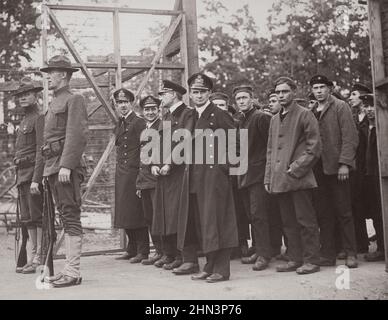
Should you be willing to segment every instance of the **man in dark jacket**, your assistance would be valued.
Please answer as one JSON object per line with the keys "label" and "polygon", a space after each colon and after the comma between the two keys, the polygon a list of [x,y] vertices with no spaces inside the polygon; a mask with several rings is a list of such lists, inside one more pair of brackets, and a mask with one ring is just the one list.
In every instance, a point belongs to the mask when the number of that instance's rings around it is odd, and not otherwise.
{"label": "man in dark jacket", "polygon": [[29,238],[29,243],[27,255],[28,261],[26,265],[15,270],[19,273],[35,273],[37,268],[41,263],[42,218],[43,206],[42,181],[43,169],[43,160],[40,149],[43,141],[44,117],[38,105],[38,94],[43,88],[34,84],[30,78],[23,78],[19,87],[13,95],[18,99],[20,105],[24,111],[24,117],[20,124],[16,140],[14,162],[16,166],[17,182],[20,204],[21,222],[27,227]]}
{"label": "man in dark jacket", "polygon": [[253,107],[253,89],[251,86],[244,85],[234,88],[233,95],[239,110],[242,114],[242,119],[239,124],[239,130],[247,130],[248,140],[243,142],[248,144],[248,156],[241,161],[246,161],[248,165],[247,172],[237,177],[239,191],[251,224],[252,232],[255,243],[256,252],[251,256],[246,258],[242,258],[242,263],[254,263],[253,270],[258,271],[266,269],[271,258],[271,250],[269,232],[269,194],[265,191],[263,182],[264,178],[266,159],[268,132],[271,118],[272,117]]}
{"label": "man in dark jacket", "polygon": [[66,262],[63,271],[58,274],[47,278],[55,287],[66,287],[80,284],[82,280],[80,276],[80,261],[82,246],[81,205],[81,184],[84,178],[85,166],[82,162],[82,155],[86,147],[88,129],[86,103],[82,95],[74,94],[70,91],[69,84],[73,72],[79,69],[71,67],[71,62],[67,57],[60,55],[52,57],[49,61],[48,66],[41,68],[41,72],[47,72],[49,79],[49,89],[53,90],[54,96],[45,115],[44,140],[42,149],[45,160],[44,171],[43,175],[46,179],[52,191],[55,202],[62,219],[65,232]]}
{"label": "man in dark jacket", "polygon": [[319,124],[323,150],[321,157],[315,166],[314,171],[318,184],[315,201],[320,228],[321,242],[321,251],[320,266],[326,266],[335,265],[336,261],[335,233],[337,220],[339,225],[343,248],[346,254],[346,265],[350,268],[357,268],[357,252],[351,204],[349,174],[351,169],[355,169],[355,157],[358,140],[357,132],[349,106],[343,101],[336,98],[329,93],[332,82],[322,75],[316,75],[310,79],[311,89],[318,102],[317,108],[313,110]]}
{"label": "man in dark jacket", "polygon": [[[149,159],[153,156],[144,150],[150,142],[148,139],[143,139],[143,134],[142,134],[140,144],[141,142],[140,168],[136,183],[137,193],[141,199],[145,220],[147,223],[149,231],[150,232],[155,251],[154,255],[142,261],[142,265],[152,265],[162,257],[162,244],[160,235],[152,235],[152,226],[153,214],[155,206],[155,193],[156,177],[151,172]],[[161,101],[153,96],[147,96],[141,100],[140,105],[142,109],[143,116],[146,121],[146,129],[144,132],[144,137],[148,136],[147,133],[148,129],[157,131],[160,124],[160,120],[159,116],[160,112],[160,108],[159,108]]]}
{"label": "man in dark jacket", "polygon": [[378,151],[377,147],[376,126],[375,111],[373,94],[366,94],[359,97],[363,100],[367,121],[363,122],[364,124],[359,126],[359,132],[360,142],[358,152],[358,160],[357,162],[361,180],[361,188],[360,197],[364,200],[359,203],[360,207],[359,210],[364,213],[364,224],[367,217],[372,219],[377,241],[377,246],[376,251],[368,253],[364,256],[365,260],[370,262],[377,261],[385,261],[385,253],[384,236],[382,215],[381,198],[379,174]]}
{"label": "man in dark jacket", "polygon": [[119,121],[115,130],[117,151],[117,160],[115,178],[115,206],[114,227],[124,229],[128,237],[128,242],[133,244],[134,252],[131,253],[132,257],[129,260],[130,263],[139,263],[143,260],[147,259],[149,254],[149,240],[147,224],[143,213],[141,200],[136,194],[136,180],[139,172],[140,160],[140,137],[142,132],[145,128],[145,121],[134,113],[132,104],[135,98],[133,93],[126,89],[118,89],[113,94],[117,110],[120,116]]}
{"label": "man in dark jacket", "polygon": [[282,108],[271,120],[268,142],[266,168],[264,182],[265,187],[268,192],[276,195],[279,204],[284,231],[288,241],[288,254],[290,261],[283,265],[277,267],[277,272],[286,272],[295,271],[299,274],[307,274],[319,271],[319,231],[315,211],[312,204],[312,189],[318,187],[312,169],[321,152],[321,144],[317,120],[311,112],[297,104],[294,100],[296,85],[292,79],[285,77],[280,77],[275,84],[275,90]]}
{"label": "man in dark jacket", "polygon": [[202,272],[192,276],[192,280],[205,280],[210,283],[228,280],[230,276],[230,257],[232,249],[238,245],[237,228],[232,186],[229,176],[229,168],[227,156],[227,149],[233,147],[226,141],[226,145],[222,145],[222,139],[218,136],[224,134],[228,137],[228,129],[236,134],[233,119],[228,114],[211,103],[209,99],[213,85],[212,80],[204,74],[199,73],[191,76],[188,81],[190,89],[190,97],[196,108],[191,112],[196,120],[194,130],[192,164],[185,173],[183,190],[189,190],[190,194],[182,193],[181,200],[182,205],[178,231],[178,246],[184,250],[188,246],[199,245],[206,256],[207,262]]}
{"label": "man in dark jacket", "polygon": [[[163,257],[154,263],[155,266],[167,270],[172,270],[181,266],[184,258],[177,248],[177,230],[179,211],[180,191],[182,187],[183,176],[185,167],[184,164],[175,164],[170,157],[177,143],[173,138],[174,133],[181,129],[192,126],[192,120],[191,109],[186,106],[182,100],[185,93],[186,89],[180,85],[168,80],[163,80],[163,86],[160,90],[159,95],[165,112],[159,127],[161,151],[160,163],[155,163],[151,169],[152,174],[157,177],[155,197],[155,203],[152,233],[156,235],[162,236],[162,243]],[[182,267],[184,271],[191,272],[198,267],[194,261],[186,261],[187,263]],[[170,150],[168,150],[168,145],[170,145]]]}

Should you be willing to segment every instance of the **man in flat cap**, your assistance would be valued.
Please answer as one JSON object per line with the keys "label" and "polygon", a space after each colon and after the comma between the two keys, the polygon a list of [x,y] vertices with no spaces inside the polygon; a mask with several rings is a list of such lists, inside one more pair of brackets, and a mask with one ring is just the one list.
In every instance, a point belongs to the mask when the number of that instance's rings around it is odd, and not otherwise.
{"label": "man in flat cap", "polygon": [[321,135],[323,152],[313,170],[318,183],[315,200],[316,207],[320,229],[321,245],[321,251],[320,266],[335,266],[337,253],[335,242],[336,230],[336,224],[339,223],[339,230],[343,248],[346,255],[346,264],[350,269],[358,266],[354,223],[351,204],[350,185],[349,179],[350,171],[355,168],[355,159],[358,142],[358,136],[350,108],[347,103],[334,97],[330,92],[331,81],[324,75],[316,75],[311,78],[310,85],[318,104],[313,111],[318,121]]}
{"label": "man in flat cap", "polygon": [[[153,214],[155,209],[155,190],[157,178],[151,173],[150,158],[153,156],[144,150],[151,141],[147,138],[143,138],[143,133],[140,142],[141,151],[140,152],[140,167],[136,182],[137,194],[141,199],[144,216],[146,222],[150,233],[155,250],[154,254],[147,259],[142,260],[142,265],[152,265],[157,261],[162,258],[162,244],[160,235],[156,235],[152,233]],[[160,114],[160,107],[161,101],[151,95],[144,97],[140,102],[140,108],[141,106],[143,116],[146,122],[146,129],[144,132],[144,137],[148,137],[147,130],[153,130],[158,131],[161,121],[159,116]]]}
{"label": "man in flat cap", "polygon": [[[196,136],[193,140],[193,164],[188,167],[184,177],[184,188],[189,188],[190,194],[182,194],[182,206],[178,232],[178,247],[187,253],[187,248],[193,248],[199,245],[206,256],[207,261],[202,272],[192,276],[192,280],[203,280],[210,283],[228,280],[230,276],[230,258],[232,249],[238,245],[238,237],[232,186],[229,176],[229,168],[227,156],[228,145],[228,141],[220,153],[220,141],[218,134],[223,131],[228,136],[228,130],[236,130],[233,120],[228,114],[208,101],[213,88],[213,82],[209,77],[201,73],[196,73],[189,78],[188,82],[190,93],[190,97],[196,109],[191,111],[196,121],[193,132]],[[208,128],[208,135],[204,134]],[[195,250],[191,250],[194,256]]]}
{"label": "man in flat cap", "polygon": [[288,254],[290,261],[277,267],[277,272],[286,272],[295,271],[299,274],[307,274],[319,271],[319,233],[317,220],[312,201],[312,191],[317,185],[312,169],[321,152],[321,144],[318,123],[314,116],[311,112],[294,102],[296,87],[295,81],[287,77],[280,77],[275,83],[275,90],[282,108],[271,120],[268,142],[266,166],[264,181],[264,186],[269,193],[276,195],[280,209],[284,231],[288,241]]}
{"label": "man in flat cap", "polygon": [[27,253],[27,264],[23,266],[17,266],[16,272],[26,274],[31,273],[35,273],[37,268],[41,263],[42,217],[43,209],[43,191],[42,184],[43,168],[44,164],[40,149],[43,141],[44,117],[40,110],[38,103],[38,92],[43,90],[42,86],[36,85],[31,79],[26,77],[21,80],[19,87],[13,94],[24,111],[24,117],[19,126],[16,139],[14,162],[16,166],[16,174],[18,193],[20,203],[21,223],[28,231],[29,243]]}
{"label": "man in flat cap", "polygon": [[116,150],[117,154],[116,158],[115,189],[115,206],[114,227],[124,229],[128,238],[128,245],[127,252],[122,259],[127,255],[130,263],[139,263],[143,260],[147,259],[149,254],[149,240],[147,224],[143,213],[141,200],[136,194],[136,180],[139,172],[140,162],[140,137],[142,132],[146,127],[144,119],[137,116],[133,110],[134,94],[129,90],[122,88],[113,92],[113,96],[119,117],[119,120],[115,130],[116,140]]}
{"label": "man in flat cap", "polygon": [[383,234],[383,228],[382,213],[380,193],[379,168],[376,132],[376,125],[374,101],[373,94],[363,94],[359,96],[363,103],[366,114],[366,120],[362,122],[363,125],[359,127],[359,137],[360,141],[358,149],[357,169],[359,174],[360,186],[360,191],[358,195],[362,200],[358,203],[357,207],[365,224],[365,219],[372,219],[376,237],[377,243],[376,251],[365,254],[364,259],[369,262],[376,261],[384,261],[385,257],[385,248]]}
{"label": "man in flat cap", "polygon": [[366,217],[364,210],[366,202],[364,200],[362,186],[364,178],[363,168],[365,168],[365,132],[368,132],[369,122],[364,101],[361,97],[371,93],[371,90],[365,85],[360,83],[356,83],[352,85],[349,103],[351,107],[355,123],[358,131],[359,143],[356,153],[356,167],[351,176],[351,183],[352,205],[354,220],[356,241],[357,243],[357,249],[358,253],[367,253],[369,249],[369,243],[365,217]]}
{"label": "man in flat cap", "polygon": [[[249,254],[248,244],[247,240],[251,239],[250,238],[249,225],[248,217],[245,212],[244,205],[241,198],[238,190],[237,181],[237,176],[233,176],[229,178],[231,178],[233,187],[233,193],[235,204],[235,209],[238,228],[239,247],[234,249],[232,254],[232,258],[236,257],[240,258],[243,257],[247,257]],[[229,99],[228,95],[222,92],[214,92],[210,95],[209,99],[212,103],[222,110],[227,111],[233,118],[236,128],[238,128],[241,116],[233,107],[229,105]],[[254,252],[254,248],[249,248],[253,249]]]}
{"label": "man in flat cap", "polygon": [[281,109],[281,106],[278,100],[277,96],[275,92],[275,89],[271,89],[268,94],[268,101],[271,114],[274,115],[278,113]]}
{"label": "man in flat cap", "polygon": [[81,186],[85,173],[85,166],[82,162],[82,155],[86,147],[88,128],[86,103],[82,95],[74,94],[70,91],[69,84],[72,74],[79,70],[72,67],[70,61],[66,56],[60,55],[51,58],[46,67],[40,68],[42,72],[48,73],[48,89],[53,91],[53,98],[45,115],[44,140],[42,151],[45,160],[44,171],[43,175],[51,190],[63,223],[65,233],[66,261],[63,271],[47,279],[56,287],[66,287],[80,284],[82,280],[80,273],[80,261],[82,246],[81,205]]}
{"label": "man in flat cap", "polygon": [[239,124],[239,130],[245,129],[248,130],[248,156],[245,160],[248,164],[248,171],[237,177],[238,185],[243,202],[251,224],[252,234],[255,245],[255,253],[249,257],[241,259],[243,263],[253,264],[253,270],[260,271],[267,268],[271,257],[271,249],[269,231],[269,196],[264,187],[264,179],[268,134],[271,117],[255,108],[253,104],[253,88],[248,85],[244,85],[233,88],[233,96],[237,106],[243,116]]}
{"label": "man in flat cap", "polygon": [[[162,154],[161,163],[155,163],[151,168],[153,175],[157,177],[155,196],[155,203],[152,233],[156,235],[162,236],[162,245],[163,257],[154,263],[155,266],[167,270],[172,270],[182,266],[177,273],[191,273],[199,268],[195,261],[187,260],[183,265],[183,259],[180,252],[177,247],[177,234],[179,210],[180,193],[182,189],[182,180],[185,167],[184,164],[175,164],[170,157],[177,143],[173,138],[173,134],[178,130],[187,128],[189,131],[193,124],[191,111],[182,101],[186,89],[180,85],[168,80],[163,80],[163,84],[159,92],[159,96],[162,102],[162,106],[165,110],[161,123],[159,127]],[[170,138],[171,151],[162,149]]]}

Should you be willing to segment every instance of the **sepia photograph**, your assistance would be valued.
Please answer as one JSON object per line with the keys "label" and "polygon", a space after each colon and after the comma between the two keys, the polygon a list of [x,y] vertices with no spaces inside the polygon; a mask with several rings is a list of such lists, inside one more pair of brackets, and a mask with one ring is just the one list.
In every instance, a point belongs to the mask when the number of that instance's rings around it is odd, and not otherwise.
{"label": "sepia photograph", "polygon": [[0,222],[0,300],[130,300],[141,319],[214,316],[245,318],[253,309],[249,302],[261,300],[388,300],[388,0],[0,0]]}

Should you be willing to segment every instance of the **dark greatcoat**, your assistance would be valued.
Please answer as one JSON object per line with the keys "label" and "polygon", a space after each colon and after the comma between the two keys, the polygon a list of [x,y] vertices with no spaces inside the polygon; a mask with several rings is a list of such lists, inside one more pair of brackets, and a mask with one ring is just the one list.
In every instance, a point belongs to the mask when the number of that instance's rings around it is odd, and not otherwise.
{"label": "dark greatcoat", "polygon": [[[195,218],[200,234],[199,240],[202,250],[205,254],[225,248],[232,248],[238,246],[238,239],[235,209],[231,179],[229,175],[229,166],[227,160],[225,165],[220,161],[225,155],[217,155],[218,145],[216,138],[214,142],[209,144],[205,141],[203,145],[203,155],[206,156],[206,149],[214,148],[214,164],[195,164],[185,167],[183,186],[181,196],[181,206],[178,229],[178,249],[183,250],[186,235],[187,227],[195,228],[195,226],[188,226],[189,205],[194,205],[189,202],[187,188],[192,193],[196,193],[198,206],[198,210]],[[214,104],[210,103],[196,122],[195,129],[211,129],[215,131],[217,129],[235,129],[235,125],[231,116],[226,112],[216,107]],[[195,154],[196,151],[193,143],[193,153]],[[196,110],[192,110],[193,114],[196,115]],[[227,140],[226,151],[229,146]]]}
{"label": "dark greatcoat", "polygon": [[140,136],[145,127],[145,121],[132,112],[124,121],[119,121],[115,131],[116,136],[117,156],[115,179],[115,207],[114,228],[133,229],[143,228],[147,226],[143,214],[141,201],[136,194],[136,180],[138,175],[140,162]]}
{"label": "dark greatcoat", "polygon": [[[177,165],[172,162],[170,173],[166,176],[159,176],[157,179],[155,191],[155,204],[152,229],[152,234],[165,236],[172,235],[177,233],[177,228],[179,211],[180,193],[182,189],[183,176],[185,168],[185,164]],[[163,139],[169,139],[177,129],[187,129],[190,133],[193,126],[192,110],[183,103],[171,113],[165,114],[159,128],[162,154],[163,154],[162,146],[163,142]],[[167,129],[163,130],[163,122],[171,124],[171,132]],[[172,150],[177,143],[172,141],[171,142],[171,146]],[[163,158],[161,154],[160,160],[163,162]],[[159,165],[161,168],[163,165]]]}

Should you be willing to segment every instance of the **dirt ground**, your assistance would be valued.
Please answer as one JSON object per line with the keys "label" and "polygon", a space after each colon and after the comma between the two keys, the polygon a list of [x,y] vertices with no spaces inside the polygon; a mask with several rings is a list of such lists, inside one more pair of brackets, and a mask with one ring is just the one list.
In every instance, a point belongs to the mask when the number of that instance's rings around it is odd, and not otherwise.
{"label": "dirt ground", "polygon": [[[322,268],[321,272],[305,276],[301,276],[294,273],[276,273],[275,266],[281,262],[273,261],[270,268],[261,272],[253,272],[250,265],[243,265],[237,260],[233,260],[231,266],[232,275],[230,281],[214,284],[192,281],[189,276],[175,276],[171,272],[158,269],[152,266],[132,265],[125,261],[117,261],[113,259],[118,255],[111,254],[82,258],[82,270],[83,282],[81,286],[62,289],[39,289],[36,285],[37,274],[25,275],[14,273],[14,235],[6,235],[5,229],[0,229],[0,267],[2,271],[0,275],[0,299],[73,299],[77,300],[88,299],[125,299],[138,300],[142,299],[173,300],[179,299],[188,300],[208,299],[233,300],[280,299],[329,299],[388,300],[388,275],[385,271],[385,263],[366,263],[360,259],[360,265],[358,269],[349,270],[349,288],[340,289],[336,287],[336,283],[343,283],[336,278],[345,274],[333,267]],[[55,271],[60,271],[65,260],[55,260]],[[203,257],[200,262],[203,266]]]}

